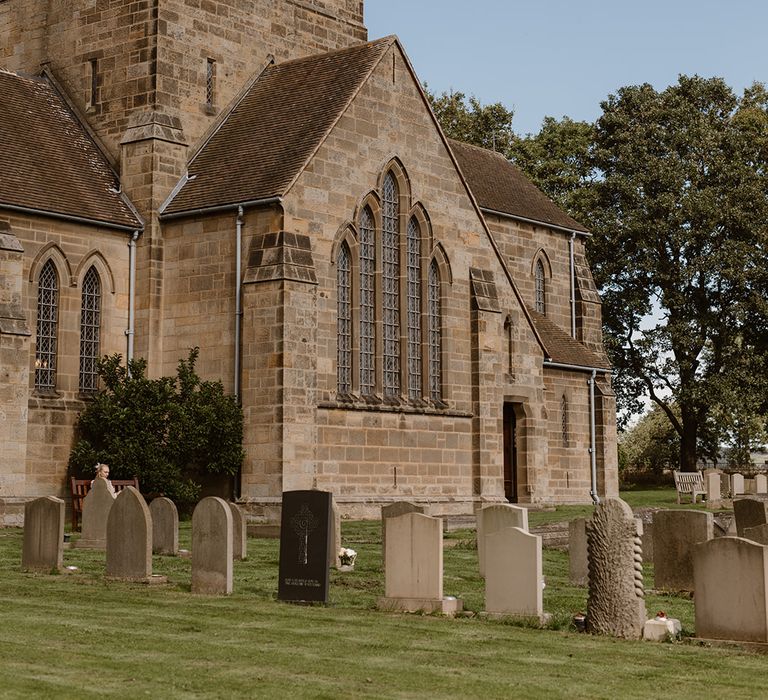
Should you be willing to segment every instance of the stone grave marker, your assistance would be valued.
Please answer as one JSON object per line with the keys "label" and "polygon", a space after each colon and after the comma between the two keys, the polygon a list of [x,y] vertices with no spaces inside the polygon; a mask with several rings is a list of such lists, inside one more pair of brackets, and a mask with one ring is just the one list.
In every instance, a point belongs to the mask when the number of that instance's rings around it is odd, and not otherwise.
{"label": "stone grave marker", "polygon": [[695,625],[697,637],[704,639],[717,639],[768,643],[768,581],[766,575],[768,568],[768,548],[751,541],[735,537],[722,537],[697,545],[694,554],[695,598]]}
{"label": "stone grave marker", "polygon": [[745,488],[744,479],[743,475],[737,473],[731,475],[731,498],[735,498],[736,496],[741,495],[745,493]]}
{"label": "stone grave marker", "polygon": [[695,545],[713,539],[714,535],[713,515],[702,511],[669,509],[657,511],[654,515],[654,555],[653,559],[655,588],[676,591],[694,591],[693,553]]}
{"label": "stone grave marker", "polygon": [[23,547],[22,554],[22,570],[50,573],[61,569],[63,562],[63,549],[65,510],[64,500],[51,496],[36,499],[25,504],[24,513]]}
{"label": "stone grave marker", "polygon": [[586,531],[586,518],[577,518],[569,522],[569,577],[572,584],[580,586],[586,586],[588,582],[587,544]]}
{"label": "stone grave marker", "polygon": [[132,485],[121,490],[110,510],[107,523],[106,576],[110,578],[148,583],[152,574],[152,521],[149,508],[139,491]]}
{"label": "stone grave marker", "polygon": [[479,509],[476,514],[476,532],[479,568],[481,577],[485,575],[485,537],[497,531],[511,527],[516,527],[528,531],[528,513],[527,509],[509,504],[494,504]]}
{"label": "stone grave marker", "polygon": [[382,550],[382,565],[386,565],[385,559],[386,545],[386,522],[389,517],[397,517],[404,514],[413,513],[427,514],[425,506],[420,505],[407,501],[398,501],[381,507],[381,528]]}
{"label": "stone grave marker", "polygon": [[706,502],[707,508],[714,509],[719,509],[720,507],[722,498],[721,493],[721,475],[717,472],[713,472],[707,473],[705,470],[704,479],[706,495]]}
{"label": "stone grave marker", "polygon": [[744,537],[745,529],[757,527],[768,522],[768,501],[760,499],[750,498],[741,498],[734,500],[733,505],[737,536]]}
{"label": "stone grave marker", "polygon": [[385,596],[379,599],[377,604],[380,609],[412,612],[423,611],[428,613],[439,612],[450,615],[462,609],[462,603],[455,598],[443,596],[443,520],[412,512],[386,519],[385,584]]}
{"label": "stone grave marker", "polygon": [[329,567],[338,568],[339,562],[338,553],[342,546],[341,529],[341,517],[340,512],[336,504],[332,498],[332,512],[331,525],[332,529],[331,536],[331,546],[329,549]]}
{"label": "stone grave marker", "polygon": [[591,632],[629,639],[637,639],[641,637],[646,617],[642,568],[642,549],[637,522],[630,507],[620,499],[606,498],[595,507],[595,512],[586,525],[588,545],[589,589],[588,599],[587,628]]}
{"label": "stone grave marker", "polygon": [[513,527],[501,529],[486,535],[486,564],[485,607],[488,614],[495,617],[519,617],[536,618],[540,623],[544,621],[543,603],[542,545],[540,536],[531,534],[522,528]]}
{"label": "stone grave marker", "polygon": [[278,599],[290,601],[316,601],[327,602],[329,585],[329,555],[332,544],[332,493],[316,490],[297,490],[283,492],[282,505],[279,565]]}
{"label": "stone grave marker", "polygon": [[758,526],[745,528],[744,533],[744,538],[762,545],[768,545],[768,524],[763,524]]}
{"label": "stone grave marker", "polygon": [[245,513],[237,504],[229,501],[233,523],[233,556],[234,560],[243,560],[247,559],[247,525]]}
{"label": "stone grave marker", "polygon": [[164,497],[157,497],[152,500],[149,506],[152,522],[152,531],[153,539],[152,550],[154,554],[177,556],[179,548],[178,543],[179,522],[177,508],[171,499]]}
{"label": "stone grave marker", "polygon": [[79,548],[106,549],[107,529],[107,522],[110,511],[115,501],[115,495],[110,491],[106,479],[96,478],[83,501],[81,537],[77,543]]}
{"label": "stone grave marker", "polygon": [[764,494],[768,493],[768,477],[764,474],[757,474],[754,479],[755,483],[755,492],[758,494]]}
{"label": "stone grave marker", "polygon": [[206,497],[199,502],[193,511],[192,524],[192,552],[191,556],[192,572],[192,593],[229,595],[233,588],[233,558],[232,554],[233,538],[232,512],[227,502],[219,497]]}

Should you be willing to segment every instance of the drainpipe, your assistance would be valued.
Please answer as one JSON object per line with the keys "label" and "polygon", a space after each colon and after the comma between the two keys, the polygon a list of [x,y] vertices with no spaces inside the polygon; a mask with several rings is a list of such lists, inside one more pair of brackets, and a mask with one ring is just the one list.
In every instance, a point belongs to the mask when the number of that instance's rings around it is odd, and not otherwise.
{"label": "drainpipe", "polygon": [[576,310],[575,287],[575,252],[574,254],[576,232],[572,232],[569,242],[570,268],[570,275],[571,297],[570,301],[571,305],[571,333],[573,338],[576,338]]}
{"label": "drainpipe", "polygon": [[590,398],[590,448],[589,450],[591,458],[591,484],[590,495],[595,505],[600,504],[600,499],[597,492],[597,477],[596,454],[596,439],[595,416],[595,380],[597,371],[593,370],[588,381]]}
{"label": "drainpipe", "polygon": [[236,401],[240,401],[240,364],[241,358],[240,353],[241,319],[242,315],[241,308],[241,255],[242,239],[243,207],[238,205],[236,223],[236,258],[235,263],[236,267],[235,286],[235,330],[234,353],[234,394]]}
{"label": "drainpipe", "polygon": [[135,229],[128,244],[129,250],[129,288],[128,293],[129,297],[128,304],[128,326],[125,332],[127,338],[126,365],[128,365],[133,358],[134,351],[135,297],[136,259],[136,242],[139,235],[139,231]]}

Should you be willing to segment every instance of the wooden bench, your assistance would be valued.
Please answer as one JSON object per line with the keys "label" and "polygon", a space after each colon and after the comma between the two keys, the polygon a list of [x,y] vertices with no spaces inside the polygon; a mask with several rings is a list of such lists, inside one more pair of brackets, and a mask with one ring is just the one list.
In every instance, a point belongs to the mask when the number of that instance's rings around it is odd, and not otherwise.
{"label": "wooden bench", "polygon": [[703,473],[698,471],[696,472],[687,472],[673,471],[675,486],[677,493],[677,503],[681,504],[681,496],[684,494],[691,494],[691,502],[696,504],[697,495],[701,495],[703,501],[706,495]]}
{"label": "wooden bench", "polygon": [[[84,499],[91,487],[92,479],[77,479],[71,476],[72,510],[72,530],[78,529]],[[133,486],[139,491],[139,482],[137,478],[126,480],[110,480],[117,494],[119,492],[128,486]]]}

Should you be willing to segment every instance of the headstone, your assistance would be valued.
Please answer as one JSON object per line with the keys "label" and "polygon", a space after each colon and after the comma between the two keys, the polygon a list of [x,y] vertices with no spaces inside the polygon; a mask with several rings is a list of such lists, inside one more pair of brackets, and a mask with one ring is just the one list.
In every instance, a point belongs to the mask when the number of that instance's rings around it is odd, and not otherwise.
{"label": "headstone", "polygon": [[732,498],[732,488],[731,477],[728,473],[720,472],[721,486],[721,493],[722,497]]}
{"label": "headstone", "polygon": [[25,504],[22,559],[22,571],[54,572],[61,569],[63,562],[63,551],[65,508],[64,500],[49,496],[36,499]]}
{"label": "headstone", "polygon": [[642,568],[642,549],[636,521],[630,507],[620,499],[607,498],[596,506],[594,514],[587,522],[586,527],[588,544],[589,580],[587,627],[590,632],[629,639],[637,639],[641,637],[646,617]]}
{"label": "headstone", "polygon": [[149,509],[143,497],[135,487],[129,486],[120,491],[109,513],[107,525],[106,566],[106,577],[124,580],[148,582],[152,573],[152,521]]}
{"label": "headstone", "polygon": [[733,505],[736,526],[737,536],[744,537],[745,529],[759,526],[768,523],[768,501],[751,498],[741,498],[734,500]]}
{"label": "headstone", "polygon": [[762,545],[768,545],[768,524],[763,524],[755,527],[747,527],[744,531],[744,538]]}
{"label": "headstone", "polygon": [[764,494],[768,493],[768,477],[764,474],[757,474],[754,479],[755,483],[755,492],[758,494]]}
{"label": "headstone", "polygon": [[278,594],[279,600],[298,601],[316,601],[327,602],[329,583],[329,552],[332,545],[332,493],[316,490],[284,491],[282,501]]}
{"label": "headstone", "polygon": [[247,559],[247,525],[245,513],[236,503],[228,502],[231,511],[233,523],[233,560],[243,560]]}
{"label": "headstone", "polygon": [[570,582],[579,586],[586,586],[588,582],[587,548],[586,527],[586,518],[577,518],[569,522],[569,572]]}
{"label": "headstone", "polygon": [[329,567],[338,568],[339,562],[338,553],[342,546],[341,529],[341,519],[340,512],[335,502],[332,499],[332,514],[331,523],[332,527],[331,542],[331,546],[329,549]]}
{"label": "headstone", "polygon": [[179,548],[178,543],[179,522],[177,509],[173,501],[165,497],[157,497],[152,500],[149,506],[152,522],[153,543],[152,550],[154,554],[177,556]]}
{"label": "headstone", "polygon": [[480,575],[485,576],[485,537],[497,531],[511,527],[516,527],[528,531],[528,513],[527,509],[509,504],[495,504],[479,509],[476,514],[477,523],[476,528],[478,559]]}
{"label": "headstone", "polygon": [[698,638],[759,642],[768,642],[768,581],[766,575],[768,568],[768,547],[741,538],[722,537],[697,545],[694,553],[695,597],[695,629]]}
{"label": "headstone", "polygon": [[232,533],[233,529],[231,509],[226,501],[218,497],[206,497],[199,502],[193,511],[192,522],[192,592],[204,594],[231,594],[233,587]]}
{"label": "headstone", "polygon": [[652,561],[654,549],[653,544],[653,534],[654,526],[652,518],[650,521],[642,521],[642,530],[640,533],[642,547],[643,559],[645,561]]}
{"label": "headstone", "polygon": [[718,472],[704,473],[704,479],[706,495],[707,507],[711,509],[717,509],[720,507],[722,498],[721,493],[721,476]]}
{"label": "headstone", "polygon": [[486,535],[486,566],[485,607],[488,614],[495,616],[508,616],[537,618],[540,623],[544,620],[543,606],[542,544],[540,536],[531,534],[521,528],[513,527],[503,529]]}
{"label": "headstone", "polygon": [[385,566],[386,536],[386,522],[388,518],[395,517],[409,513],[415,513],[426,514],[426,507],[407,501],[399,501],[381,507],[381,519],[382,559],[382,565]]}
{"label": "headstone", "polygon": [[654,574],[655,588],[676,591],[694,591],[693,560],[694,545],[714,538],[713,515],[702,511],[684,510],[659,510],[654,515]]}
{"label": "headstone", "polygon": [[745,493],[744,483],[744,479],[743,475],[737,473],[731,475],[731,498],[735,498],[737,496]]}
{"label": "headstone", "polygon": [[107,522],[110,511],[115,501],[115,496],[110,490],[106,479],[96,478],[83,501],[81,537],[76,546],[81,548],[106,549],[107,529]]}
{"label": "headstone", "polygon": [[443,598],[443,525],[441,519],[412,512],[386,519],[385,582],[385,596],[378,601],[378,607],[385,610],[437,612],[452,614],[462,609],[461,602],[454,598]]}

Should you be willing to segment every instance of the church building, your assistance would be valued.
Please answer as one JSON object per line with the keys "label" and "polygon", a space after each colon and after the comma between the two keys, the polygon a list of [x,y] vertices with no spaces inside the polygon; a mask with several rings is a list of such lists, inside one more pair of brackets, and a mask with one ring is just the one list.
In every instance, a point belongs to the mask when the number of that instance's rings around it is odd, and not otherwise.
{"label": "church building", "polygon": [[233,494],[254,518],[274,519],[284,490],[316,488],[330,490],[344,515],[375,518],[381,505],[404,499],[428,505],[433,515],[468,513],[488,503],[555,504],[582,503],[618,493],[615,402],[601,331],[601,306],[585,255],[589,231],[562,211],[499,154],[445,138],[401,43],[393,36],[368,41],[361,0],[5,0],[0,2],[0,523],[19,523],[25,500],[44,495],[68,497],[67,466],[77,415],[99,386],[96,361],[106,353],[147,359],[149,376],[171,375],[191,347],[199,346],[198,372],[238,397],[244,411],[244,462]]}

